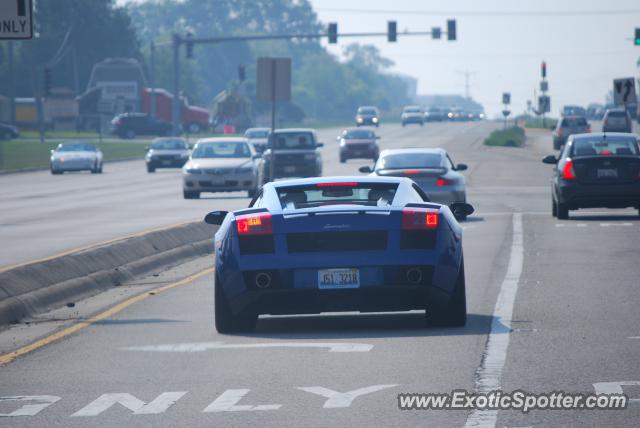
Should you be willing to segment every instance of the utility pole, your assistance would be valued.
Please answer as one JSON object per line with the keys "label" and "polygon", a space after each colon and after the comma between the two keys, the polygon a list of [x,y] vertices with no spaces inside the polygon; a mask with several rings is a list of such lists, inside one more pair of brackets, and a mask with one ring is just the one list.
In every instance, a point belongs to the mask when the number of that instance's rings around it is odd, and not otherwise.
{"label": "utility pole", "polygon": [[173,135],[179,135],[180,113],[179,95],[180,87],[179,49],[182,42],[181,37],[177,34],[173,34],[173,53],[174,73],[174,77],[172,111],[172,115]]}
{"label": "utility pole", "polygon": [[155,71],[155,43],[153,40],[150,45],[150,74],[149,72],[151,90],[150,99],[151,106],[150,107],[150,116],[155,118],[156,112],[156,94]]}
{"label": "utility pole", "polygon": [[13,41],[9,39],[8,44],[8,67],[9,77],[8,88],[10,116],[10,122],[15,126],[15,101],[14,78],[14,60]]}

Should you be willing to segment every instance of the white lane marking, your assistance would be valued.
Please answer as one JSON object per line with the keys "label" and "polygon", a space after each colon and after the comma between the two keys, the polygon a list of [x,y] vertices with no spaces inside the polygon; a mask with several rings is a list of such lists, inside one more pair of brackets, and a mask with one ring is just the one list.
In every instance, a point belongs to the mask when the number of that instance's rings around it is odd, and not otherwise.
{"label": "white lane marking", "polygon": [[[596,394],[623,394],[624,392],[622,386],[640,386],[640,381],[618,381],[616,382],[602,382],[593,384]],[[640,403],[640,398],[631,399],[630,397],[629,403]]]}
{"label": "white lane marking", "polygon": [[557,223],[556,225],[555,223],[555,227],[561,228],[559,227],[565,227],[565,224],[561,224]]}
{"label": "white lane marking", "polygon": [[[501,377],[505,362],[510,338],[511,322],[515,300],[522,271],[524,255],[522,213],[515,213],[512,220],[513,234],[510,256],[507,271],[501,286],[494,310],[490,333],[487,340],[481,364],[476,373],[475,391],[481,393],[487,393],[493,390],[501,390]],[[466,427],[495,427],[498,414],[498,410],[476,410],[467,417]]]}
{"label": "white lane marking", "polygon": [[164,412],[170,407],[186,393],[186,391],[178,392],[165,392],[161,394],[148,404],[132,395],[127,393],[110,393],[104,394],[80,410],[70,416],[74,417],[97,416],[114,405],[119,404],[132,411],[134,415],[138,415],[159,414]]}
{"label": "white lane marking", "polygon": [[360,343],[334,342],[279,342],[257,343],[238,343],[226,344],[223,342],[200,342],[196,343],[168,344],[145,346],[126,347],[121,349],[129,351],[164,352],[180,352],[184,353],[203,352],[210,350],[221,349],[282,348],[328,348],[330,352],[369,352],[373,347],[373,345]]}
{"label": "white lane marking", "polygon": [[357,397],[393,387],[398,386],[395,384],[389,384],[387,385],[375,385],[358,389],[343,393],[326,388],[317,386],[315,387],[298,387],[297,389],[315,394],[327,398],[326,402],[324,403],[323,408],[348,408]]}
{"label": "white lane marking", "polygon": [[585,223],[579,223],[574,226],[578,227],[587,227],[587,224]]}
{"label": "white lane marking", "polygon": [[61,397],[49,395],[34,395],[32,396],[14,396],[0,397],[0,403],[5,402],[17,401],[18,402],[36,402],[29,404],[24,404],[19,408],[9,413],[0,413],[0,417],[32,416],[35,415],[47,407],[53,404],[61,399]]}
{"label": "white lane marking", "polygon": [[603,227],[629,227],[633,226],[633,223],[600,223],[600,226]]}
{"label": "white lane marking", "polygon": [[279,404],[261,405],[237,405],[250,391],[250,389],[230,389],[232,390],[227,390],[202,411],[205,413],[216,412],[247,411],[260,411],[277,410],[283,406]]}
{"label": "white lane marking", "polygon": [[640,339],[640,336],[631,336],[633,337],[628,337],[628,339]]}

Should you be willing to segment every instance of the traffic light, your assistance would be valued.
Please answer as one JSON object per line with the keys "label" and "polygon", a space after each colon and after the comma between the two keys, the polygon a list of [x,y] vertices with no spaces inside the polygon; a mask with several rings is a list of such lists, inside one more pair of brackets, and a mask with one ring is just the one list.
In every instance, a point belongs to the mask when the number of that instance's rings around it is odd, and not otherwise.
{"label": "traffic light", "polygon": [[336,44],[337,42],[337,36],[338,38],[337,31],[338,33],[337,23],[329,23],[328,30],[328,42],[331,44]]}
{"label": "traffic light", "polygon": [[238,67],[238,79],[241,81],[245,81],[246,77],[245,66],[244,64],[240,64]]}
{"label": "traffic light", "polygon": [[636,28],[635,27],[635,32],[634,43],[636,46],[640,46],[640,27]]}
{"label": "traffic light", "polygon": [[186,58],[189,59],[193,59],[194,57],[193,50],[194,44],[191,40],[193,37],[193,33],[189,32],[186,37],[187,37],[186,46]]}
{"label": "traffic light", "polygon": [[447,20],[447,38],[449,41],[453,41],[457,40],[456,25],[456,20]]}
{"label": "traffic light", "polygon": [[44,90],[45,96],[49,96],[51,94],[52,82],[52,78],[51,69],[47,67],[48,68],[44,68]]}
{"label": "traffic light", "polygon": [[541,75],[543,79],[545,79],[547,74],[546,62],[543,61],[541,64]]}
{"label": "traffic light", "polygon": [[397,40],[397,22],[395,21],[388,21],[388,35],[387,33],[388,38],[388,42],[396,42]]}

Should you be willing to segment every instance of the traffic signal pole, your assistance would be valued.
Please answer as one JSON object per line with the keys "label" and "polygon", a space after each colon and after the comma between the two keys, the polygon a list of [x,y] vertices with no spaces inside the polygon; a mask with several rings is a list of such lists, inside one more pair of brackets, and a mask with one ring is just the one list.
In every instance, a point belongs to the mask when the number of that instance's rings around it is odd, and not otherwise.
{"label": "traffic signal pole", "polygon": [[[193,45],[200,44],[210,44],[230,42],[256,41],[277,40],[312,39],[318,39],[331,36],[330,42],[337,41],[337,25],[329,29],[331,31],[335,30],[335,34],[332,32],[320,34],[314,33],[290,34],[268,35],[237,36],[221,37],[206,37],[202,38],[190,37],[183,37],[177,34],[173,34],[173,51],[174,73],[172,120],[173,132],[179,134],[180,111],[179,94],[180,86],[179,71],[180,73],[179,60],[179,53],[181,44],[189,44],[190,49]],[[344,33],[338,36],[350,38],[357,37],[387,37],[389,41],[395,41],[395,37],[390,37],[389,30],[395,30],[396,26],[395,21],[388,22],[388,32],[382,32]],[[435,39],[439,39],[442,32],[437,26],[430,31],[405,31],[398,34],[404,36],[430,36]],[[456,20],[448,20],[446,33],[448,41],[453,41],[457,40]]]}

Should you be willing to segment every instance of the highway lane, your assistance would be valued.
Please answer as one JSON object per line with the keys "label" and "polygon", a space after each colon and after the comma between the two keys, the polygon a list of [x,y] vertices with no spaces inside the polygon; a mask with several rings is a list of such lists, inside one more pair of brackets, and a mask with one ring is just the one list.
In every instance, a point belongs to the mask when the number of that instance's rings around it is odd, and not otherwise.
{"label": "highway lane", "polygon": [[[143,160],[106,164],[102,176],[82,172],[53,176],[47,171],[13,174],[0,176],[0,242],[0,267],[53,255],[60,252],[146,230],[184,222],[201,220],[203,212],[216,209],[236,209],[247,205],[249,200],[244,192],[204,194],[202,200],[183,200],[181,172],[177,170],[159,170],[154,174],[147,174]],[[382,138],[379,142],[383,148],[407,145],[444,145],[468,133],[479,136],[478,129],[494,126],[490,124],[439,124],[404,128],[399,125],[383,125],[378,131]],[[319,139],[327,144],[323,149],[324,175],[358,174],[357,167],[368,162],[353,160],[346,164],[340,164],[336,138],[341,128],[319,130]]]}
{"label": "highway lane", "polygon": [[[256,332],[249,335],[217,335],[213,328],[212,274],[181,287],[149,298],[66,339],[0,367],[0,397],[52,395],[61,399],[46,407],[54,398],[0,401],[0,413],[11,413],[25,404],[44,403],[34,415],[9,417],[10,426],[214,426],[292,426],[462,426],[475,419],[473,411],[398,410],[398,392],[446,393],[454,389],[482,390],[478,380],[495,378],[503,390],[591,392],[621,387],[631,398],[640,398],[640,369],[637,362],[639,328],[637,244],[640,233],[640,221],[632,210],[578,212],[565,222],[550,217],[549,196],[550,168],[539,161],[549,146],[549,134],[533,133],[525,149],[488,148],[480,141],[492,124],[440,124],[429,131],[451,135],[445,141],[415,128],[397,130],[396,145],[430,144],[434,140],[448,148],[457,162],[469,163],[469,199],[479,210],[463,225],[470,321],[464,329],[424,328],[421,314],[349,314],[298,317],[269,317],[261,319]],[[640,402],[624,410],[609,411],[563,410],[530,412],[502,411],[483,419],[487,426],[636,426],[640,416]],[[495,306],[507,291],[517,289],[513,305]],[[363,163],[336,164],[337,171],[346,171]],[[508,338],[504,356],[492,343],[503,343]],[[487,372],[485,361],[499,363]]]}

